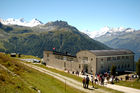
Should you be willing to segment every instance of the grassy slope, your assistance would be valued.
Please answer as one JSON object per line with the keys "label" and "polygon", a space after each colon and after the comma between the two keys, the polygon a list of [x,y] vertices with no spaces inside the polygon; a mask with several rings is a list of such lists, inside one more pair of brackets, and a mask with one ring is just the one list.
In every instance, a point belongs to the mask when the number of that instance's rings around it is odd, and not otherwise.
{"label": "grassy slope", "polygon": [[121,81],[117,83],[115,83],[115,84],[128,87],[139,89],[140,89],[140,79],[139,81],[135,80],[133,81]]}
{"label": "grassy slope", "polygon": [[[28,67],[26,67],[18,62],[14,59],[12,59],[5,55],[1,54],[0,55],[0,64],[1,64],[8,68],[8,69],[16,74],[17,74],[17,76],[13,76],[6,72],[5,70],[1,69],[0,70],[1,74],[0,75],[0,93],[17,93],[15,92],[22,93],[33,93],[37,92],[36,89],[42,90],[41,91],[41,93],[65,93],[65,84],[54,78],[48,75],[41,73],[40,72],[35,70]],[[66,93],[84,93],[80,91],[68,86],[66,86]]]}
{"label": "grassy slope", "polygon": [[16,76],[14,76],[10,74],[5,70],[1,68],[0,71],[0,93],[21,93],[22,92],[27,93],[31,93],[35,92],[35,91],[29,88],[27,84],[24,83],[21,79]]}

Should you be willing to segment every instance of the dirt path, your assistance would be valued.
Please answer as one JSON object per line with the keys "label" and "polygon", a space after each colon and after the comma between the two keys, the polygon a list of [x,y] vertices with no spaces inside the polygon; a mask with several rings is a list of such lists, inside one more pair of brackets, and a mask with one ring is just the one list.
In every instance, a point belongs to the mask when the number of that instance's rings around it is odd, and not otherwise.
{"label": "dirt path", "polygon": [[61,74],[55,73],[53,72],[45,69],[31,64],[23,63],[25,65],[35,69],[39,71],[54,77],[55,78],[63,82],[64,84],[65,82],[67,86],[68,85],[80,90],[84,92],[91,93],[109,93],[109,91],[105,91],[100,89],[95,89],[90,86],[89,85],[89,89],[85,89],[82,87],[82,83],[68,77],[60,75]]}
{"label": "dirt path", "polygon": [[[82,87],[82,83],[75,80],[71,78],[64,76],[61,75],[57,73],[51,72],[53,71],[47,70],[45,69],[31,64],[23,63],[24,64],[39,71],[54,77],[55,78],[67,84],[68,85],[80,90],[88,93],[98,93],[96,92],[105,93],[109,93],[109,91],[107,91],[100,89],[93,89],[90,85],[89,88],[91,89],[85,89]],[[115,90],[116,90],[126,93],[140,93],[140,90],[138,89],[131,88],[117,85],[108,84],[104,86]]]}
{"label": "dirt path", "polygon": [[108,84],[104,86],[106,86],[106,87],[116,90],[121,91],[125,93],[140,93],[140,89],[136,89],[122,86],[116,85]]}
{"label": "dirt path", "polygon": [[11,71],[9,70],[4,66],[0,64],[0,68],[1,68],[5,70],[9,73],[10,73],[14,76],[16,76],[16,74],[15,74]]}

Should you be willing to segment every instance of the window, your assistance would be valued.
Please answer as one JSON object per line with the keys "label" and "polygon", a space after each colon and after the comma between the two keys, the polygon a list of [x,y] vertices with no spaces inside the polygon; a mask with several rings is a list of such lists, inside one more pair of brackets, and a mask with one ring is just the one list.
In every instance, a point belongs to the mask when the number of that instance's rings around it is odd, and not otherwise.
{"label": "window", "polygon": [[93,61],[93,58],[91,58],[91,61]]}
{"label": "window", "polygon": [[83,61],[84,60],[88,61],[88,57],[83,57]]}
{"label": "window", "polygon": [[105,62],[101,62],[102,66],[104,63]]}
{"label": "window", "polygon": [[130,67],[129,63],[128,65],[128,69]]}
{"label": "window", "polygon": [[123,65],[120,67],[123,68]]}
{"label": "window", "polygon": [[118,69],[120,69],[120,65],[118,65]]}
{"label": "window", "polygon": [[101,61],[103,61],[103,58],[101,58]]}
{"label": "window", "polygon": [[129,59],[129,56],[126,56],[126,59]]}
{"label": "window", "polygon": [[69,61],[73,61],[73,57],[68,57],[67,60]]}
{"label": "window", "polygon": [[107,61],[110,61],[111,59],[111,57],[109,57],[108,56]]}
{"label": "window", "polygon": [[88,61],[88,57],[83,57],[83,61],[84,63]]}
{"label": "window", "polygon": [[79,63],[79,68],[80,70],[81,66]]}
{"label": "window", "polygon": [[124,55],[123,57],[122,55],[122,59],[125,59]]}
{"label": "window", "polygon": [[102,68],[103,68],[102,64],[101,67]]}
{"label": "window", "polygon": [[61,59],[62,61],[63,57],[64,56],[56,55],[55,55],[56,60],[57,59]]}
{"label": "window", "polygon": [[110,66],[108,66],[108,71],[110,71]]}
{"label": "window", "polygon": [[127,68],[126,63],[124,68]]}
{"label": "window", "polygon": [[120,56],[119,57],[118,55],[117,60],[120,60]]}
{"label": "window", "polygon": [[116,57],[113,57],[113,60],[116,60]]}

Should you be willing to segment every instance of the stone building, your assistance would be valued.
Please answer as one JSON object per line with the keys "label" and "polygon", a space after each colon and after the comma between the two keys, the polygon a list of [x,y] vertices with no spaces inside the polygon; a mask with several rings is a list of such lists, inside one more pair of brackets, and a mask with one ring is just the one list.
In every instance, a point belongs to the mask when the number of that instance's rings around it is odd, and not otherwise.
{"label": "stone building", "polygon": [[112,65],[115,65],[118,72],[127,71],[133,71],[134,69],[134,53],[132,51],[128,50],[82,50],[77,53],[76,56],[72,56],[66,53],[62,53],[54,51],[44,51],[44,61],[46,64],[47,65],[64,70],[75,71],[79,71],[79,72],[83,71],[87,73],[92,73],[97,74],[107,72],[109,72]]}

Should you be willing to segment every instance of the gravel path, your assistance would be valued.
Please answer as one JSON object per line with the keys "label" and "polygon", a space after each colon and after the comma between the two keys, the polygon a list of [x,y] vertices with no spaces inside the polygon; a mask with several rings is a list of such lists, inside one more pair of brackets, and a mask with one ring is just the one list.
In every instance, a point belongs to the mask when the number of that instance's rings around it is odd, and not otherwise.
{"label": "gravel path", "polygon": [[[109,91],[107,91],[100,89],[95,89],[91,87],[93,86],[89,86],[90,89],[85,89],[82,87],[82,83],[75,80],[71,78],[64,76],[61,75],[57,73],[51,72],[53,71],[47,70],[45,69],[31,64],[23,63],[24,64],[39,71],[54,77],[55,78],[63,82],[64,84],[65,82],[67,86],[68,85],[80,90],[88,93],[98,93],[96,92],[103,93],[109,93]],[[140,93],[140,90],[138,89],[131,88],[117,85],[107,84],[104,86],[115,90],[116,90],[126,93]]]}
{"label": "gravel path", "polygon": [[108,84],[104,86],[106,86],[106,87],[116,90],[121,91],[125,93],[140,93],[140,89],[136,89],[122,86],[116,85]]}
{"label": "gravel path", "polygon": [[59,80],[64,83],[66,83],[66,85],[68,85],[80,90],[84,92],[91,93],[109,93],[109,91],[105,91],[100,89],[95,89],[91,87],[93,86],[89,86],[89,89],[84,89],[82,85],[83,84],[75,80],[65,76],[63,76],[57,73],[51,72],[53,71],[47,70],[45,69],[31,64],[23,63],[25,65],[35,69],[39,71],[54,77],[55,78]]}

